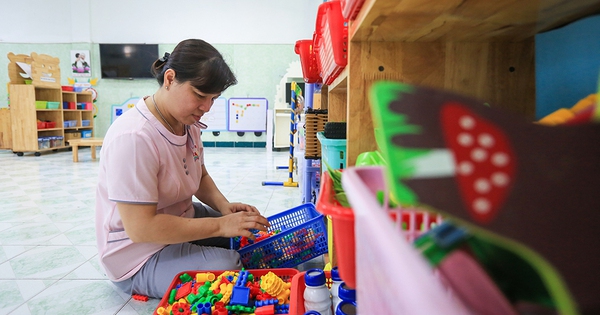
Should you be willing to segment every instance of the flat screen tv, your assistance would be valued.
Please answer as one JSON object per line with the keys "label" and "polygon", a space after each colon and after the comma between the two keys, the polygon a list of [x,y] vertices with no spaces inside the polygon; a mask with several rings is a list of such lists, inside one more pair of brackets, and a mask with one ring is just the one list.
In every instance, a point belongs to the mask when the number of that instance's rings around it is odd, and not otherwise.
{"label": "flat screen tv", "polygon": [[158,57],[158,44],[99,44],[100,52],[101,74],[102,78],[126,79],[147,78],[153,78],[150,70],[153,63]]}

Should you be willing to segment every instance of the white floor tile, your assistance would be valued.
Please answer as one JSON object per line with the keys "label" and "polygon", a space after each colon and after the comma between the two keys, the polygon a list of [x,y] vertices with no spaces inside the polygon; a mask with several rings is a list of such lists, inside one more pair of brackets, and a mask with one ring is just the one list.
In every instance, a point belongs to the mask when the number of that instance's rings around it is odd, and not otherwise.
{"label": "white floor tile", "polygon": [[[39,157],[28,155],[18,157],[10,151],[0,151],[0,314],[60,314],[70,312],[80,314],[151,314],[158,304],[159,299],[151,299],[147,302],[136,301],[117,289],[107,278],[98,261],[95,236],[94,212],[98,167],[98,162],[90,159],[89,149],[82,149],[79,163],[72,163],[72,153],[68,151],[46,153]],[[262,186],[263,181],[287,181],[289,176],[287,170],[278,170],[277,166],[288,166],[288,152],[268,152],[264,149],[244,148],[205,148],[205,164],[214,181],[228,199],[255,205],[264,215],[271,215],[300,205],[300,189],[280,186]],[[298,174],[293,173],[294,182],[299,180]]]}

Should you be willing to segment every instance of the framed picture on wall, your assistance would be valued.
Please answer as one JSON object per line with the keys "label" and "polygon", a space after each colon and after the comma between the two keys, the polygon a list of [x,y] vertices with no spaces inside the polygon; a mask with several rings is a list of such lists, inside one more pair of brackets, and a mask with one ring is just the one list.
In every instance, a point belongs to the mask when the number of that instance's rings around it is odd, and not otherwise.
{"label": "framed picture on wall", "polygon": [[89,50],[71,50],[71,59],[70,57],[71,62],[72,76],[77,77],[91,77],[91,64]]}

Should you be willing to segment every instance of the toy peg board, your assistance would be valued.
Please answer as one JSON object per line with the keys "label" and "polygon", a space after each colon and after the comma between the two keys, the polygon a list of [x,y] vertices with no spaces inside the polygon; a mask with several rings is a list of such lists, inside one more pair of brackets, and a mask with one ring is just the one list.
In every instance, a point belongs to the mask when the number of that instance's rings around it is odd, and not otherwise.
{"label": "toy peg board", "polygon": [[229,114],[229,131],[258,132],[258,131],[262,132],[266,131],[266,123],[268,100],[264,98],[230,98],[228,102]]}
{"label": "toy peg board", "polygon": [[204,131],[227,131],[228,116],[228,112],[227,99],[223,97],[218,97],[214,102],[209,112],[204,114],[200,121],[209,127]]}
{"label": "toy peg board", "polygon": [[119,105],[112,105],[111,114],[111,124],[120,116],[130,109],[134,108],[140,99],[139,97],[135,97],[129,99],[123,103]]}

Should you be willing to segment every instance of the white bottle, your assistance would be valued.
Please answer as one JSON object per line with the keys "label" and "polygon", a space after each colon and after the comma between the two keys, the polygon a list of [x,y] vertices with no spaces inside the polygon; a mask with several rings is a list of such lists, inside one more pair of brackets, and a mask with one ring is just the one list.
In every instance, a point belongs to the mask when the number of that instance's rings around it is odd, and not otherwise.
{"label": "white bottle", "polygon": [[330,290],[332,298],[333,311],[335,312],[339,303],[341,302],[341,300],[338,293],[340,284],[344,281],[339,277],[338,267],[334,267],[331,271],[331,273],[332,285]]}
{"label": "white bottle", "polygon": [[304,293],[304,301],[305,311],[316,311],[323,315],[332,315],[332,304],[330,296],[330,292],[326,285],[326,280],[324,272],[322,269],[311,269],[305,272],[305,279],[306,287]]}

